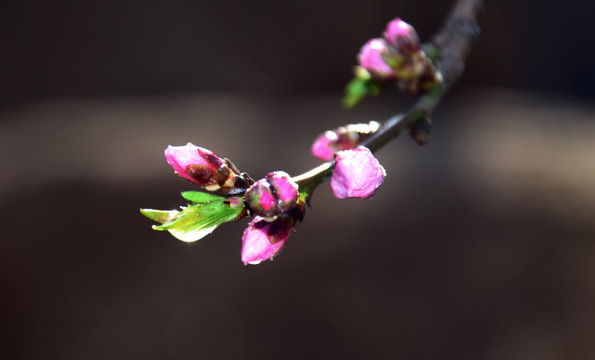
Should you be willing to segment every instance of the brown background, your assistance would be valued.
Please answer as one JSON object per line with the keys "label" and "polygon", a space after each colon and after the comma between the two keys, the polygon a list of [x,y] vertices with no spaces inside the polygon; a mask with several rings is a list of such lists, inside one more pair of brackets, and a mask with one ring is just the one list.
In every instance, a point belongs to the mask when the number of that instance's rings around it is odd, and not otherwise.
{"label": "brown background", "polygon": [[327,184],[318,189],[305,220],[276,261],[245,268],[240,260],[241,234],[247,222],[225,225],[199,243],[189,245],[149,228],[151,223],[137,212],[140,207],[173,208],[183,203],[179,193],[193,186],[174,175],[161,154],[166,145],[193,142],[228,157],[255,178],[280,169],[296,175],[320,163],[307,154],[312,140],[320,131],[348,123],[382,120],[408,107],[410,100],[392,90],[347,112],[339,106],[342,86],[348,81],[356,52],[367,38],[380,33],[388,20],[398,15],[415,24],[424,39],[438,28],[451,3],[443,1],[205,2],[63,2],[6,1],[0,14],[0,82],[0,215],[4,224],[0,241],[0,272],[2,280],[3,359],[225,359],[229,358],[584,359],[595,358],[595,223],[595,122],[590,19],[594,6],[586,2],[492,1],[480,19],[483,33],[469,60],[468,71],[435,112],[432,143],[420,149],[406,135],[377,153],[389,174],[376,196],[368,201],[334,199]]}

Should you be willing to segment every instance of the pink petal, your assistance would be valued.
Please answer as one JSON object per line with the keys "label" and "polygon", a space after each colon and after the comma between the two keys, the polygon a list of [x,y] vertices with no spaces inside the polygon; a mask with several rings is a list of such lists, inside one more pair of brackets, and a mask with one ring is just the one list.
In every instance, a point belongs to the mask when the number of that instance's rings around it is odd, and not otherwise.
{"label": "pink petal", "polygon": [[267,189],[267,191],[265,191],[261,192],[261,195],[259,201],[260,205],[265,212],[267,212],[273,207],[277,205],[277,201],[273,196],[272,192],[271,191]]}
{"label": "pink petal", "polygon": [[386,174],[385,170],[373,155],[370,150],[362,146],[353,149],[342,151],[337,153],[335,159],[336,163],[331,180],[331,188],[335,196],[340,199],[347,198],[361,198],[363,199],[371,197],[382,183]]}
{"label": "pink petal", "polygon": [[283,249],[290,232],[289,228],[282,218],[278,218],[272,222],[268,222],[257,215],[250,223],[243,234],[243,242],[241,254],[241,258],[245,265],[252,264],[258,264],[263,261],[271,259]]}

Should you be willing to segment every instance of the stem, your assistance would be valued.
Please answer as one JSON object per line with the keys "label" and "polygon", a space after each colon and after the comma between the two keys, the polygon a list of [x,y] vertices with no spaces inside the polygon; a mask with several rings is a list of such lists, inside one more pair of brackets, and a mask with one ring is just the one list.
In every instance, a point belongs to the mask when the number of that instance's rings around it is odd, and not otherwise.
{"label": "stem", "polygon": [[[457,0],[443,27],[432,39],[430,47],[437,49],[438,61],[436,68],[442,75],[443,81],[419,98],[416,104],[406,114],[398,114],[385,121],[377,132],[360,145],[368,147],[374,153],[400,134],[401,131],[408,128],[416,122],[429,116],[443,97],[464,71],[464,64],[472,43],[479,34],[479,27],[476,20],[478,11],[482,6],[483,0]],[[332,172],[334,168],[334,160],[321,165],[305,173],[293,178],[304,191],[311,195],[314,189],[320,184],[332,176]]]}
{"label": "stem", "polygon": [[305,173],[292,178],[299,186],[300,192],[305,192],[311,194],[316,187],[326,180],[331,177],[335,165],[334,161],[330,161],[319,166]]}
{"label": "stem", "polygon": [[377,151],[393,139],[399,135],[402,130],[409,127],[418,121],[428,116],[438,104],[445,91],[444,87],[440,84],[435,86],[432,90],[422,96],[413,107],[405,114],[398,114],[385,121],[377,132],[360,145],[367,147],[373,152]]}

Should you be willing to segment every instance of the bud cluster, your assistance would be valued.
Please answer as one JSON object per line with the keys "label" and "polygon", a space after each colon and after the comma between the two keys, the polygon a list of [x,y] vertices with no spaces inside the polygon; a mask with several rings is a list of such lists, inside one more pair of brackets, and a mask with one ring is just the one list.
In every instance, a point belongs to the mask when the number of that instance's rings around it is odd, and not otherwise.
{"label": "bud cluster", "polygon": [[[169,146],[165,151],[165,156],[168,162],[180,176],[198,185],[203,190],[182,192],[182,196],[191,203],[179,210],[168,211],[148,209],[141,209],[142,214],[161,224],[152,226],[157,230],[165,230],[184,242],[194,242],[209,234],[220,225],[226,222],[237,221],[248,215],[255,216],[243,233],[241,257],[244,264],[258,264],[263,261],[273,259],[284,247],[290,234],[304,218],[306,206],[306,200],[311,193],[307,190],[300,192],[298,184],[286,173],[282,171],[271,172],[266,177],[255,182],[246,173],[240,173],[230,161],[219,157],[209,150],[188,143],[184,146]],[[331,133],[335,140],[325,142],[327,153],[334,157],[335,162],[331,180],[331,189],[337,198],[370,198],[382,183],[386,172],[369,150],[361,146],[353,148],[362,138],[376,131],[380,127],[378,123],[372,122],[368,124],[349,125],[326,133],[325,139],[331,139]],[[343,149],[335,153],[336,149]]]}
{"label": "bud cluster", "polygon": [[413,94],[429,90],[433,85],[441,81],[441,76],[421,48],[418,34],[412,26],[399,18],[397,18],[388,23],[382,38],[370,39],[361,49],[358,55],[359,66],[355,70],[356,78],[371,78],[381,82],[394,81],[400,89]]}

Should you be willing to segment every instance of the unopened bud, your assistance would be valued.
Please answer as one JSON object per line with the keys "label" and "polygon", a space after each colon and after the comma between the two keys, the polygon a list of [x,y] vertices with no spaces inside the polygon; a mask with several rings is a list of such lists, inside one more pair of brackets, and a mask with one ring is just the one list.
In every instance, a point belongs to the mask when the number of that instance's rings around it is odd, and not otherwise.
{"label": "unopened bud", "polygon": [[397,18],[388,23],[385,31],[383,35],[387,42],[398,51],[404,54],[416,52],[420,49],[420,42],[419,37],[415,29],[409,24],[399,18]]}
{"label": "unopened bud", "polygon": [[286,172],[278,171],[268,174],[266,178],[257,181],[247,190],[244,198],[250,209],[256,214],[269,221],[273,220],[280,214],[289,210],[295,206],[298,196],[298,186]]}
{"label": "unopened bud", "polygon": [[241,257],[245,265],[252,264],[258,264],[263,261],[271,259],[281,251],[285,245],[286,241],[290,234],[290,229],[283,218],[278,218],[272,222],[268,222],[262,217],[256,216],[250,223],[243,234],[243,239]]}
{"label": "unopened bud", "polygon": [[244,189],[252,184],[253,180],[246,174],[239,174],[233,165],[229,166],[230,162],[220,158],[209,150],[189,143],[184,146],[168,146],[165,151],[165,156],[167,161],[174,169],[177,174],[203,188],[208,191],[226,195],[238,189]]}
{"label": "unopened bud", "polygon": [[360,66],[367,70],[374,78],[381,79],[385,79],[393,77],[395,75],[395,71],[389,66],[385,60],[385,56],[387,56],[389,51],[386,44],[385,40],[380,38],[376,38],[368,41],[361,49],[358,56],[358,59]]}
{"label": "unopened bud", "polygon": [[311,151],[313,155],[323,160],[328,161],[332,160],[335,153],[339,151],[351,149],[355,147],[360,143],[368,138],[380,128],[380,124],[376,121],[372,121],[367,124],[362,123],[343,126],[333,130],[327,131],[319,136],[312,145]]}
{"label": "unopened bud", "polygon": [[331,188],[335,196],[340,199],[347,198],[360,198],[364,199],[372,196],[383,182],[386,172],[368,148],[361,146],[350,150],[338,152],[335,157],[335,166],[331,180]]}

